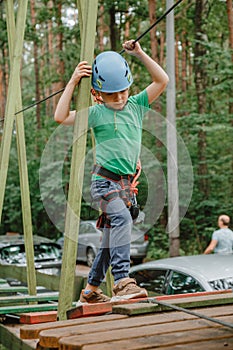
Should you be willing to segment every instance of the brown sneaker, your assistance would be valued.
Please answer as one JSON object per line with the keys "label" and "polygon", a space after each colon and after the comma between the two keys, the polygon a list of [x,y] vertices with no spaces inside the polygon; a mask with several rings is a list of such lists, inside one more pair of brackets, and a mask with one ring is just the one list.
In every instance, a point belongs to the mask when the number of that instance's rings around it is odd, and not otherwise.
{"label": "brown sneaker", "polygon": [[[80,305],[86,303],[97,303],[110,302],[111,298],[110,298],[104,294],[103,294],[102,290],[98,288],[96,291],[88,291],[82,290],[81,294],[80,295],[80,299],[77,305]],[[87,292],[89,293],[86,293]]]}
{"label": "brown sneaker", "polygon": [[111,299],[112,303],[113,302],[121,300],[124,300],[137,298],[146,297],[148,296],[147,290],[138,286],[137,287],[136,281],[132,278],[123,278],[113,289],[113,296]]}

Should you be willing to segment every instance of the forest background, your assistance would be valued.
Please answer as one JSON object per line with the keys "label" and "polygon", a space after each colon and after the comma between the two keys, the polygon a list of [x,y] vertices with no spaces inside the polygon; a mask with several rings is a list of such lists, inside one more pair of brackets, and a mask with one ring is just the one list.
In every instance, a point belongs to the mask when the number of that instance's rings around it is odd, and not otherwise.
{"label": "forest background", "polygon": [[[192,163],[193,181],[192,196],[186,212],[180,223],[180,254],[193,254],[202,253],[216,227],[218,215],[224,213],[232,217],[233,201],[233,140],[232,136],[233,118],[233,98],[232,94],[233,72],[233,17],[232,0],[185,0],[175,9],[175,68],[176,94],[176,121],[177,131],[186,146]],[[28,106],[64,88],[78,62],[81,44],[77,5],[76,1],[55,0],[43,1],[30,0],[27,17],[21,75],[23,106]],[[134,39],[142,33],[166,11],[166,0],[117,0],[99,0],[98,17],[95,54],[107,50],[121,51],[123,42],[128,39]],[[24,112],[24,117],[33,226],[33,233],[55,239],[62,234],[50,219],[44,207],[40,192],[39,175],[42,154],[47,142],[58,125],[52,119],[60,93],[31,108]],[[22,232],[22,216],[16,141],[13,137],[0,234],[8,232]],[[0,139],[3,127],[9,76],[9,55],[4,2],[0,1]],[[150,243],[148,258],[156,258],[169,256],[169,238],[166,230],[168,218],[166,199],[161,212],[148,232]],[[140,41],[144,50],[166,70],[166,22],[164,19]],[[159,163],[165,177],[167,172],[166,146],[157,137],[151,137],[150,133],[144,131],[143,144],[153,152]],[[150,83],[150,78],[140,63],[132,57],[126,56],[135,80],[131,93],[137,93]],[[58,184],[54,169],[56,162],[50,162],[46,184],[49,197]],[[71,153],[69,149],[63,165],[62,186],[67,195],[68,188]],[[81,220],[96,219],[97,213],[90,208],[90,202],[84,199],[82,203]],[[147,178],[142,174],[139,187],[138,201],[143,209],[147,195]],[[151,107],[162,115],[166,115],[166,93]],[[54,211],[62,204],[62,198],[57,194],[48,199]],[[91,149],[91,135],[88,136],[87,150]],[[148,215],[153,217],[153,207]]]}

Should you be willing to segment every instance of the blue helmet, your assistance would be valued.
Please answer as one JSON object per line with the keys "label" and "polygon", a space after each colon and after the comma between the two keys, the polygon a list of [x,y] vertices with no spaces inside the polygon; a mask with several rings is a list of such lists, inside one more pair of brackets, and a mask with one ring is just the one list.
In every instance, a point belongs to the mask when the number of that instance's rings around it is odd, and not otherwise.
{"label": "blue helmet", "polygon": [[133,80],[129,66],[126,60],[119,54],[115,52],[111,51],[107,51],[99,54],[96,58],[92,66],[92,85],[95,90],[99,91],[112,93],[122,91],[130,87],[133,82]]}

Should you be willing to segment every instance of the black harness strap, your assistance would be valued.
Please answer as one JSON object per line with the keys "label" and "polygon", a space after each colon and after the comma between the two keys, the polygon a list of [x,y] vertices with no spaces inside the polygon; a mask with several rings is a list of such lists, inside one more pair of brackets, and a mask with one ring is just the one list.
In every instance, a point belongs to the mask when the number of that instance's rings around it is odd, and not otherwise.
{"label": "black harness strap", "polygon": [[118,182],[122,180],[122,179],[126,179],[130,181],[132,180],[134,176],[132,174],[124,175],[120,175],[113,172],[99,165],[95,164],[92,171],[93,174],[99,175],[107,179],[109,179],[115,182]]}
{"label": "black harness strap", "polygon": [[131,194],[130,189],[131,184],[135,176],[130,174],[126,175],[120,175],[110,171],[102,166],[95,164],[93,168],[92,173],[98,175],[114,182],[118,182],[121,186],[121,190],[117,190],[110,192],[103,196],[100,202],[100,207],[103,213],[99,217],[97,221],[97,228],[101,229],[104,227],[111,227],[110,221],[106,214],[106,208],[109,202],[119,196],[124,202],[126,206],[130,211],[130,213],[134,221],[138,217],[139,213],[139,207],[136,202],[135,194],[133,194],[133,198],[130,198]]}

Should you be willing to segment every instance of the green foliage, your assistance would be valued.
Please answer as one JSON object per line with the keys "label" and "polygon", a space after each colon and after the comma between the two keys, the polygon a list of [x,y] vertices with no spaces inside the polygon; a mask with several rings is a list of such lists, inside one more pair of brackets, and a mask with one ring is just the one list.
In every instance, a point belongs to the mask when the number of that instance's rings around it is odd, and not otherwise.
{"label": "green foliage", "polygon": [[[204,57],[194,57],[195,37],[195,2],[181,3],[175,11],[175,27],[179,42],[178,63],[181,76],[182,42],[186,43],[187,73],[186,89],[182,88],[180,75],[176,93],[177,111],[177,130],[188,151],[192,163],[194,178],[192,197],[184,216],[180,223],[180,254],[195,254],[203,252],[217,226],[218,214],[225,213],[232,217],[233,199],[232,117],[229,113],[229,104],[232,100],[233,71],[232,66],[232,53],[229,47],[229,36],[225,1],[205,1],[206,10],[203,25],[204,33],[199,42],[206,49]],[[25,48],[22,69],[22,89],[23,105],[27,106],[35,101],[35,79],[33,49],[33,43],[37,43],[40,67],[40,92],[43,97],[47,95],[52,85],[62,79],[65,84],[79,61],[81,42],[79,24],[73,20],[77,1],[62,1],[62,18],[60,19],[57,7],[48,10],[48,1],[36,2],[37,31],[32,26],[29,10],[25,38]],[[33,228],[34,233],[54,238],[58,237],[61,233],[51,220],[45,208],[41,195],[39,176],[42,155],[47,143],[57,126],[54,122],[52,107],[49,114],[46,103],[41,103],[41,129],[37,128],[35,107],[30,109],[24,113],[28,165],[28,171],[31,201]],[[100,0],[99,5],[104,4],[104,21],[106,25],[104,34],[105,50],[111,49],[109,24],[110,20],[110,9],[114,8],[116,15],[117,50],[121,51],[121,45],[124,40],[125,22],[129,21],[130,38],[135,38],[150,26],[147,0],[139,1],[132,0],[124,1]],[[60,220],[64,222],[64,199],[67,195],[71,154],[71,146],[65,157],[61,154],[44,168],[44,195],[50,210],[55,213],[63,210]],[[15,135],[13,137],[0,234],[10,231],[22,232],[22,215]],[[153,227],[149,229],[149,241],[148,260],[169,256],[169,239],[166,231],[167,219],[167,202],[163,211]],[[205,113],[197,114],[198,104],[194,81],[193,63],[196,58],[206,67],[207,85],[203,94],[206,98]],[[167,172],[166,141],[158,148],[158,138],[151,135],[149,126],[143,133],[143,146],[151,151],[159,163],[165,178]],[[136,58],[127,56],[134,78],[131,93],[137,93],[150,83],[150,76],[145,71],[144,67]],[[7,33],[3,7],[1,7],[0,26],[0,61],[4,67],[7,59],[2,53],[7,47]],[[48,51],[48,24],[51,19],[51,29],[54,35],[62,33],[63,47],[60,51],[53,42],[53,53]],[[138,202],[144,207],[148,197],[148,186],[146,174],[142,172],[139,187]],[[81,215],[82,219],[96,218],[98,214],[95,210],[90,208],[90,199],[86,193],[82,205]],[[200,175],[199,168],[202,163],[199,153],[200,131],[205,133],[205,165],[208,172],[204,175]],[[165,36],[165,22],[161,22],[156,29],[159,54],[162,49],[161,33]],[[58,57],[64,62],[65,72],[61,78],[52,62]],[[87,158],[85,174],[85,192],[88,187],[92,159]],[[55,171],[59,164],[63,162],[61,179],[63,196],[56,191],[60,184]],[[144,50],[150,55],[150,37],[149,32],[140,42]],[[164,13],[165,1],[156,1],[156,19]],[[199,186],[200,182],[203,178],[208,181],[208,195],[203,194]],[[166,115],[166,93],[160,97],[161,114]],[[165,141],[166,129],[163,125],[162,132],[162,140]],[[89,134],[87,153],[91,150],[91,140]],[[99,52],[97,27],[96,46],[96,53]],[[185,186],[181,189],[181,210],[183,210],[182,198]],[[183,167],[178,170],[182,176]],[[153,166],[146,163],[147,167]],[[149,122],[154,123],[152,118]]]}

